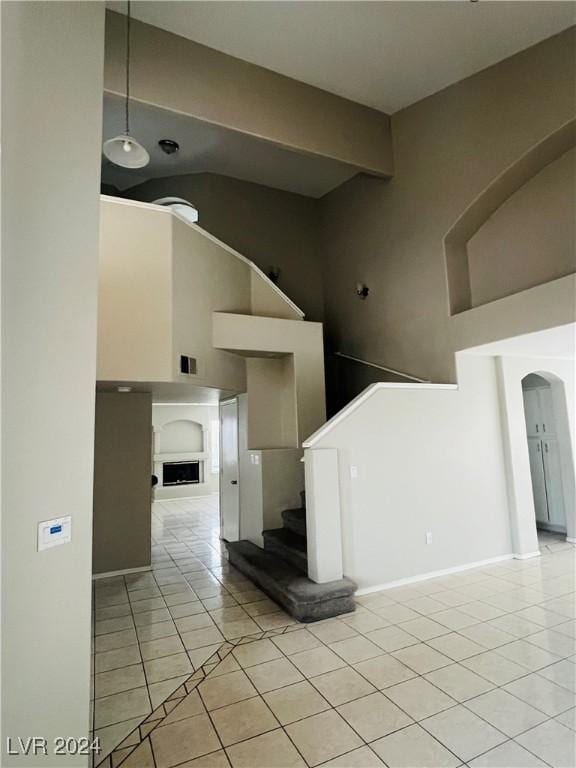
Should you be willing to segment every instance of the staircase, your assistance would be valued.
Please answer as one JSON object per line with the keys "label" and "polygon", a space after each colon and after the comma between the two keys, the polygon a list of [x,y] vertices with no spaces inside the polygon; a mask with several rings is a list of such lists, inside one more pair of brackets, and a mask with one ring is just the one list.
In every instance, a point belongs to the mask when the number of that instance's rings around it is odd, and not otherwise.
{"label": "staircase", "polygon": [[263,531],[264,550],[249,541],[227,542],[229,562],[247,576],[269,596],[300,622],[310,622],[325,619],[355,610],[354,594],[357,586],[346,578],[336,581],[319,584],[308,579],[305,496],[302,491],[302,508],[282,511],[283,528]]}

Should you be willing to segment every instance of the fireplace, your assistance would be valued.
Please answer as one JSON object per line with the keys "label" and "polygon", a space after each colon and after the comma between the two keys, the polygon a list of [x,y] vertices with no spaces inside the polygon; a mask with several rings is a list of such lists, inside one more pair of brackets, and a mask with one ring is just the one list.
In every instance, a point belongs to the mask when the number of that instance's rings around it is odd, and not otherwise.
{"label": "fireplace", "polygon": [[163,475],[162,482],[163,486],[177,486],[191,484],[198,484],[200,481],[200,462],[197,460],[193,461],[164,462],[162,466],[163,468]]}

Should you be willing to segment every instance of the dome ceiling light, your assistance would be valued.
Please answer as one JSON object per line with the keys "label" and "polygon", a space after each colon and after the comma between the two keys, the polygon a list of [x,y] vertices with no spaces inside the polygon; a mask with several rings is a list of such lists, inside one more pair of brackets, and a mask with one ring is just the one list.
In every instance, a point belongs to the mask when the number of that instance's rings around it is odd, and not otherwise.
{"label": "dome ceiling light", "polygon": [[130,96],[130,48],[131,26],[131,1],[127,0],[126,43],[126,87],[125,110],[125,129],[124,133],[104,142],[103,147],[103,152],[106,158],[116,165],[130,169],[136,169],[144,167],[150,163],[149,152],[134,138],[130,134],[129,104]]}

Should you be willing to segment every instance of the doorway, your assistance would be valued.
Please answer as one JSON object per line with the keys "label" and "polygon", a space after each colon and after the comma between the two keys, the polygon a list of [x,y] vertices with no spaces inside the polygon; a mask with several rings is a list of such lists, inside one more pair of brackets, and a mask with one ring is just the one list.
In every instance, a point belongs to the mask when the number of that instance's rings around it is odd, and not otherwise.
{"label": "doorway", "polygon": [[238,399],[234,399],[222,402],[220,406],[220,444],[221,460],[220,493],[221,538],[230,542],[240,540],[240,506],[239,483],[238,411]]}
{"label": "doorway", "polygon": [[566,511],[564,498],[562,472],[562,461],[559,437],[558,414],[554,406],[554,394],[550,381],[537,373],[530,373],[522,379],[522,387],[532,486],[537,529],[566,534]]}

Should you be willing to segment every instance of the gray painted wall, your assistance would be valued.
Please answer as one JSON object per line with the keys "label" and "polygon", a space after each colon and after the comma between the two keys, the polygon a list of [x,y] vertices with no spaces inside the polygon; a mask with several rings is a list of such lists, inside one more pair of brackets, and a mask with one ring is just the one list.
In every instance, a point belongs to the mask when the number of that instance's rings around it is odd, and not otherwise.
{"label": "gray painted wall", "polygon": [[93,570],[95,574],[149,566],[151,555],[151,485],[152,463],[152,398],[150,393],[133,393],[99,392],[96,399],[94,478],[93,558]]}
{"label": "gray painted wall", "polygon": [[[1,619],[2,690],[1,694],[2,766],[87,766],[87,756],[54,756],[54,736],[87,736],[89,719],[92,502],[99,194],[104,23],[104,4],[91,2],[11,2],[2,4],[2,156],[1,160],[2,274],[2,434],[1,558],[2,564]],[[40,521],[68,515],[72,517],[72,543],[37,552],[37,526]],[[45,736],[49,746],[49,756],[7,756],[7,737]]]}

